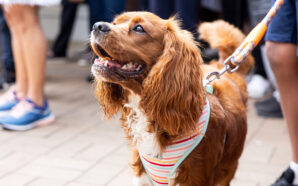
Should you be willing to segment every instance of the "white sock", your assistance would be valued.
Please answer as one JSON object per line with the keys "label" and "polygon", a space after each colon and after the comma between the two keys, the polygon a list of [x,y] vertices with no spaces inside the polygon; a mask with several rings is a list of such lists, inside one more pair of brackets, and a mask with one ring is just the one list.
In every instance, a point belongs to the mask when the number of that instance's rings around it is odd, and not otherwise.
{"label": "white sock", "polygon": [[293,171],[295,174],[295,176],[292,184],[294,185],[298,185],[298,163],[296,163],[292,161],[291,160],[290,167]]}

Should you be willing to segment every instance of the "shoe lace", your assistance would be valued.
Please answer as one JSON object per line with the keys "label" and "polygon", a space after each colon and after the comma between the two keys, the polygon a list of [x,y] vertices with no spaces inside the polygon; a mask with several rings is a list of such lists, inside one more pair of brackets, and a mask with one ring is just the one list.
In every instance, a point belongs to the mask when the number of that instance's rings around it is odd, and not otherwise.
{"label": "shoe lace", "polygon": [[32,110],[33,106],[33,105],[25,100],[23,100],[14,107],[12,109],[10,113],[12,117],[13,116],[17,118],[22,116],[29,111]]}

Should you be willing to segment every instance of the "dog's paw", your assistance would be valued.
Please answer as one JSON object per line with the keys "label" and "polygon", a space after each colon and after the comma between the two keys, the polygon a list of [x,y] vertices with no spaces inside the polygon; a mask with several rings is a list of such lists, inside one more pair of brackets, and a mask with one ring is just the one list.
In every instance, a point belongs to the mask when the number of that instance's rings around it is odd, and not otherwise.
{"label": "dog's paw", "polygon": [[147,175],[148,174],[143,173],[140,177],[134,177],[133,180],[133,186],[153,186]]}

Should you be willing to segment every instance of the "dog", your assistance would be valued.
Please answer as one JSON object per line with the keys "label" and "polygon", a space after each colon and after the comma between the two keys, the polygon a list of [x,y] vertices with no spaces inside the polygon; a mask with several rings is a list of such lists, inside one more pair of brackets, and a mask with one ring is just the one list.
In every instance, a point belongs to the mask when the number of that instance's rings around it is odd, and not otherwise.
{"label": "dog", "polygon": [[[212,82],[213,93],[208,93],[203,84],[203,77],[224,67],[223,60],[231,54],[244,39],[244,35],[236,28],[222,21],[218,21],[211,23],[204,23],[199,27],[200,37],[209,43],[211,47],[219,49],[219,61],[212,61],[209,65],[204,64],[200,52],[190,32],[181,29],[179,20],[175,17],[165,20],[149,12],[126,12],[116,17],[112,23],[100,22],[94,24],[90,39],[91,48],[98,57],[94,62],[91,69],[96,81],[95,93],[106,117],[110,118],[121,111],[121,121],[123,129],[129,141],[132,154],[131,167],[134,173],[133,184],[141,186],[150,185],[210,186],[218,185],[223,186],[228,186],[236,171],[239,159],[243,150],[247,130],[246,103],[248,98],[246,90],[245,76],[253,66],[254,60],[250,55],[236,73],[223,75],[221,79]],[[180,139],[187,141],[192,140],[191,150],[185,150],[179,155],[178,159],[168,154],[173,144],[183,145]],[[167,163],[174,158],[178,164],[174,166]],[[204,119],[203,125],[197,124]],[[192,145],[198,139],[198,145]],[[165,165],[159,165],[159,162],[166,163]],[[156,165],[162,166],[160,171]],[[166,169],[169,165],[171,170]]]}

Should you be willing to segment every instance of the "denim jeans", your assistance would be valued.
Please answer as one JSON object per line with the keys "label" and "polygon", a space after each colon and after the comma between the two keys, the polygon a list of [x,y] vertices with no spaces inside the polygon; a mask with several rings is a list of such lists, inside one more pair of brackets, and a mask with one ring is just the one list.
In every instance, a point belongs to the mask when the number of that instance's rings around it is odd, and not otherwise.
{"label": "denim jeans", "polygon": [[61,20],[59,30],[60,28],[59,33],[56,39],[52,48],[52,52],[53,51],[55,56],[58,57],[62,57],[66,56],[68,46],[76,16],[78,7],[79,5],[78,3],[74,3],[70,2],[67,0],[63,0],[62,3],[62,7],[63,7],[61,15]]}
{"label": "denim jeans", "polygon": [[15,71],[13,55],[11,45],[11,39],[10,32],[7,25],[1,8],[0,9],[0,34],[1,54],[1,59],[2,63],[3,75],[2,75],[5,81],[10,83],[15,81]]}
{"label": "denim jeans", "polygon": [[126,0],[88,0],[90,11],[90,32],[92,29],[93,24],[99,21],[111,22],[113,19],[115,15],[122,13],[125,9]]}
{"label": "denim jeans", "polygon": [[[57,57],[61,56],[62,57],[66,55],[68,44],[71,34],[75,20],[76,15],[79,4],[77,3],[72,3],[67,0],[62,0],[63,9],[61,19],[60,29],[59,34],[54,44],[52,49],[54,53]],[[89,30],[91,31],[93,26],[95,22],[101,21],[110,22],[116,14],[120,14],[125,8],[125,4],[126,0],[88,0],[90,16],[89,21]]]}
{"label": "denim jeans", "polygon": [[188,30],[194,34],[195,38],[197,38],[197,28],[199,19],[198,15],[198,11],[200,4],[200,0],[149,0],[149,10],[164,19],[168,19],[171,16],[177,14],[182,21],[182,25],[183,29],[187,29]]}

